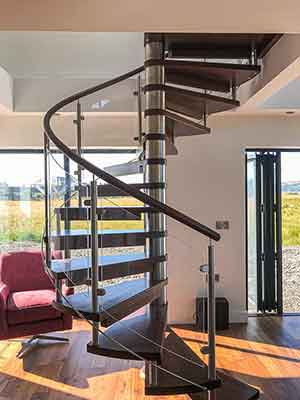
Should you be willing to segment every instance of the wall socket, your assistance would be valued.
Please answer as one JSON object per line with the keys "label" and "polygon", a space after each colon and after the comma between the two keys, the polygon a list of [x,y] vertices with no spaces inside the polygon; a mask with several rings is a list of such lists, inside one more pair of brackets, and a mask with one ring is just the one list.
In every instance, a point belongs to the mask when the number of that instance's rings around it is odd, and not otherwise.
{"label": "wall socket", "polygon": [[222,221],[216,221],[216,229],[219,230],[229,230],[229,222],[228,220],[224,220]]}

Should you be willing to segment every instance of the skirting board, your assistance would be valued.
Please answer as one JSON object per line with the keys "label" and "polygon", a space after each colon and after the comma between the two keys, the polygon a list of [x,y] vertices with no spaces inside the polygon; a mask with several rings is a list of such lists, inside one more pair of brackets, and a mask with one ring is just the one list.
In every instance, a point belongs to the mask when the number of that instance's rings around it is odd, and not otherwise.
{"label": "skirting board", "polygon": [[[230,310],[229,317],[229,322],[232,324],[237,323],[242,324],[240,323],[245,323],[245,325],[248,321],[248,313],[245,309],[244,311],[238,310]],[[175,320],[176,319],[170,320],[168,320],[168,324],[171,325],[181,325],[186,324],[190,325],[195,323],[195,320],[191,318],[190,319],[189,315],[187,319]]]}

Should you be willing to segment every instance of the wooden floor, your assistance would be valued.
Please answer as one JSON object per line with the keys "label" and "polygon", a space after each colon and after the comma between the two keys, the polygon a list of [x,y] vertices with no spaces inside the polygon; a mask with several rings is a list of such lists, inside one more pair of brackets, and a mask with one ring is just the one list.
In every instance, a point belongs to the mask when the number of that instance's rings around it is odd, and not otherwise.
{"label": "wooden floor", "polygon": [[[23,360],[18,360],[14,357],[20,346],[20,340],[0,342],[0,400],[80,400],[84,399],[111,400],[141,400],[145,399],[172,400],[188,399],[188,396],[144,397],[143,380],[140,375],[141,362],[124,361],[96,356],[86,353],[86,345],[90,338],[89,327],[83,322],[75,320],[73,331],[61,334],[70,338],[70,344],[52,344],[37,349]],[[263,393],[260,398],[271,400],[300,400],[300,317],[276,317],[250,318],[248,325],[237,325],[226,331],[220,332],[217,338],[218,367],[238,378],[261,389]],[[188,328],[175,328],[175,330],[195,352],[199,353],[199,347],[205,339],[203,335]]]}

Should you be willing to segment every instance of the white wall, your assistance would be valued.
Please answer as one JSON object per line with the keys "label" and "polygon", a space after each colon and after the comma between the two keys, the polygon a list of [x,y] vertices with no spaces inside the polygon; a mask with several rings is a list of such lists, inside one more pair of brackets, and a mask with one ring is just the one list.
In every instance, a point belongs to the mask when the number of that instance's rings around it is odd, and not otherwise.
{"label": "white wall", "polygon": [[[186,137],[176,140],[180,155],[169,157],[167,167],[167,201],[201,222],[214,228],[216,220],[229,220],[231,228],[227,231],[220,231],[222,239],[216,246],[216,268],[220,275],[221,280],[217,287],[217,295],[228,297],[230,304],[230,318],[232,322],[242,322],[247,320],[246,307],[245,233],[245,191],[244,150],[248,147],[300,147],[300,116],[247,116],[231,114],[213,117],[208,121],[213,133],[207,136]],[[198,271],[201,264],[206,262],[206,248],[207,240],[203,240],[200,235],[169,220],[168,231],[169,306],[169,322],[192,323],[196,296],[203,293],[203,279]]]}

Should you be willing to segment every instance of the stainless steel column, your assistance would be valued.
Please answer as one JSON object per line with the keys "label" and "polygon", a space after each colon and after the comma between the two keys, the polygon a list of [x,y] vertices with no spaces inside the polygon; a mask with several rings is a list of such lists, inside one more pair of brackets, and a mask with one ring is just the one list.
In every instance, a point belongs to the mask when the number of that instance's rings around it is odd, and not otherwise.
{"label": "stainless steel column", "polygon": [[[91,197],[91,216],[90,214],[91,222],[91,279],[92,305],[93,313],[98,313],[98,287],[99,277],[98,254],[98,235],[97,212],[97,183],[94,175],[90,185]],[[98,335],[99,335],[97,322],[93,322],[93,326],[92,339],[94,345],[98,344]]]}
{"label": "stainless steel column", "polygon": [[[145,36],[145,172],[144,174],[146,183],[154,183],[158,184],[156,188],[149,189],[148,194],[152,197],[162,202],[165,202],[166,159],[165,134],[165,118],[164,114],[165,104],[164,77],[164,67],[163,63],[164,55],[164,49],[163,38],[161,34],[146,33]],[[148,215],[148,229],[151,231],[162,232],[166,231],[166,219],[164,215],[160,213],[154,213]],[[152,256],[166,255],[166,239],[162,237],[160,238],[153,238],[149,240],[149,255]],[[155,265],[154,271],[151,276],[151,282],[162,280],[167,278],[167,273],[166,262],[160,262]],[[165,289],[159,301],[159,302],[164,305],[167,301]]]}
{"label": "stainless steel column", "polygon": [[140,146],[142,146],[143,138],[143,134],[142,115],[142,95],[141,78],[141,74],[138,75],[137,84],[137,98],[138,118],[138,141]]}

